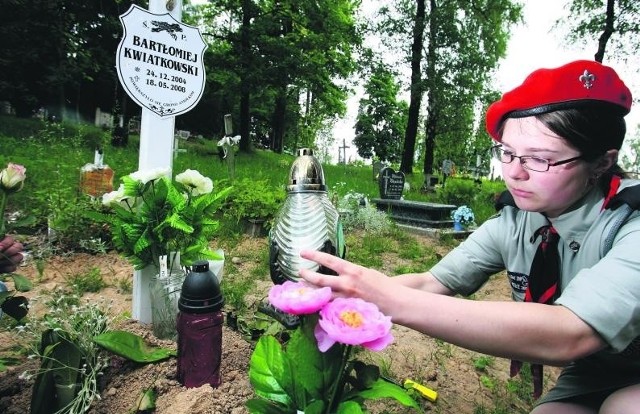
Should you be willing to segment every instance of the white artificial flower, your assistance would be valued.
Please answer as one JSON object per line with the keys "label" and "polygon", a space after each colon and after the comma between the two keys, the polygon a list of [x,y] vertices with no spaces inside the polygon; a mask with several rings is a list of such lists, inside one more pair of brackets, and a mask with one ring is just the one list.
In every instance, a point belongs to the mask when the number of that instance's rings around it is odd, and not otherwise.
{"label": "white artificial flower", "polygon": [[21,191],[24,181],[26,177],[26,168],[21,165],[12,163],[8,163],[8,166],[0,172],[0,184],[4,190],[10,190],[14,192]]}
{"label": "white artificial flower", "polygon": [[223,137],[222,139],[218,141],[217,145],[220,146],[228,146],[237,145],[242,137],[239,135],[237,135],[233,137],[227,136]]}
{"label": "white artificial flower", "polygon": [[124,185],[121,184],[117,190],[107,193],[103,194],[102,199],[102,204],[106,206],[110,206],[120,202],[127,197],[124,195]]}
{"label": "white artificial flower", "polygon": [[213,189],[213,183],[211,179],[204,176],[196,170],[187,169],[182,173],[178,174],[175,178],[176,182],[180,183],[191,189],[191,194],[194,196],[211,193]]}
{"label": "white artificial flower", "polygon": [[129,174],[131,178],[144,184],[148,183],[150,181],[158,179],[164,176],[168,176],[171,171],[167,168],[156,168],[154,169],[142,170],[134,172],[135,173]]}

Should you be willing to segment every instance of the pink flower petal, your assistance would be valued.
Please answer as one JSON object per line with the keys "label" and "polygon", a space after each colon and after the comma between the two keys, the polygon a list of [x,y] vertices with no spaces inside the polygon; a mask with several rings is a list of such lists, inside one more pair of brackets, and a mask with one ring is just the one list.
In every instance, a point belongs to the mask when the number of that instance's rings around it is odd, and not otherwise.
{"label": "pink flower petal", "polygon": [[318,323],[314,330],[314,335],[317,341],[318,348],[321,352],[325,352],[333,346],[337,342],[330,338],[324,330]]}
{"label": "pink flower petal", "polygon": [[312,314],[318,311],[326,305],[331,299],[332,292],[329,287],[319,288],[303,282],[286,281],[281,285],[275,285],[270,289],[268,297],[271,304],[278,309],[284,312],[296,315]]}
{"label": "pink flower petal", "polygon": [[381,351],[384,349],[394,341],[394,336],[390,333],[378,339],[373,341],[360,344],[364,347],[370,350],[375,351]]}
{"label": "pink flower petal", "polygon": [[317,322],[324,332],[335,341],[351,345],[361,345],[375,351],[382,350],[394,340],[390,332],[392,326],[391,318],[384,315],[378,310],[377,306],[357,298],[337,298],[320,310],[321,319]]}

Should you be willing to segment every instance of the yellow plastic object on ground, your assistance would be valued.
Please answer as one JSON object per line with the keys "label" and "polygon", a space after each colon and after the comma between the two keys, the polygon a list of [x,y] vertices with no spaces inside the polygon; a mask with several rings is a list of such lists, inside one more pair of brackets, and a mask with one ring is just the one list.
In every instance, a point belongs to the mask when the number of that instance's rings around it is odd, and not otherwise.
{"label": "yellow plastic object on ground", "polygon": [[437,392],[431,389],[412,380],[408,379],[404,381],[404,388],[409,389],[413,389],[417,391],[425,398],[432,402],[436,401],[438,395]]}

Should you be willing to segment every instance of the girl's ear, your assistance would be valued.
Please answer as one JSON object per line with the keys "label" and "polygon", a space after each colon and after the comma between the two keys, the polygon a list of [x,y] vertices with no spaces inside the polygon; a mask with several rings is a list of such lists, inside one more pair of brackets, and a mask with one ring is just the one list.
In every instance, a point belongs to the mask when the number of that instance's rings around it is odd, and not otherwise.
{"label": "girl's ear", "polygon": [[610,149],[595,163],[594,173],[597,177],[601,175],[617,163],[619,151],[615,149]]}

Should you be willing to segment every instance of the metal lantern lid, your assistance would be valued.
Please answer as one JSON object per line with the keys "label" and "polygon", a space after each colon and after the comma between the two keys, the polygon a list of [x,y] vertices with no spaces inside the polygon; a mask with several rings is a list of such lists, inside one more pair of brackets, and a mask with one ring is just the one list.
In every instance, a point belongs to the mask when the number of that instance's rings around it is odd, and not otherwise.
{"label": "metal lantern lid", "polygon": [[303,148],[298,150],[298,156],[291,166],[289,177],[289,183],[287,188],[288,192],[299,192],[318,191],[327,192],[323,170],[321,165],[313,155],[312,149],[308,148]]}

